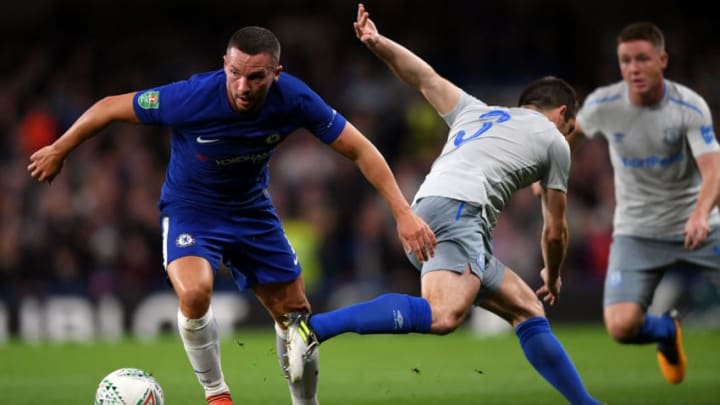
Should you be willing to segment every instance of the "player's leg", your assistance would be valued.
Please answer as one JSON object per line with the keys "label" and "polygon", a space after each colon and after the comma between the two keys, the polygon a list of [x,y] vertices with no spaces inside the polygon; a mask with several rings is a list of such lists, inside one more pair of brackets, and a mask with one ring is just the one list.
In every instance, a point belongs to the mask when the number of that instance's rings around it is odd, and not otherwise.
{"label": "player's leg", "polygon": [[[534,368],[572,404],[599,404],[586,390],[574,365],[559,341],[554,335],[546,318],[542,304],[527,284],[509,268],[505,268],[502,274],[502,280],[498,288],[492,288],[493,292],[482,297],[481,306],[497,314],[507,321],[514,327],[525,356]],[[499,262],[491,262],[491,266]]]}
{"label": "player's leg", "polygon": [[443,241],[436,246],[435,255],[431,263],[427,263],[423,268],[421,283],[422,297],[417,297],[404,294],[392,293],[383,294],[372,300],[352,305],[324,313],[313,314],[306,324],[320,343],[342,333],[351,332],[362,334],[395,334],[420,333],[447,334],[456,329],[465,319],[480,289],[480,280],[477,274],[470,270],[470,266],[461,264],[469,262],[465,251],[459,244],[449,241]]}
{"label": "player's leg", "polygon": [[215,405],[228,405],[232,404],[228,387],[224,379],[221,364],[219,331],[210,306],[215,270],[219,264],[220,256],[220,248],[212,243],[208,243],[207,239],[215,240],[214,236],[209,238],[210,223],[221,219],[211,217],[203,212],[197,212],[189,207],[166,207],[163,213],[162,225],[163,231],[163,254],[167,275],[179,299],[178,322],[178,330],[188,358],[198,380],[203,387],[205,396],[209,403]]}
{"label": "player's leg", "polygon": [[361,334],[367,334],[390,333],[394,334],[415,332],[422,333],[428,332],[430,328],[431,313],[429,303],[423,298],[400,294],[388,293],[380,296],[370,301],[344,307],[337,310],[324,313],[310,315],[306,313],[295,312],[287,314],[288,332],[287,361],[289,381],[298,381],[307,377],[305,364],[316,352],[320,342],[346,332],[353,332]]}
{"label": "player's leg", "polygon": [[686,371],[687,359],[682,344],[682,334],[680,324],[675,310],[661,315],[647,314],[638,303],[628,302],[621,302],[606,306],[604,310],[605,324],[610,335],[617,341],[624,344],[642,344],[657,343],[657,356],[660,369],[663,376],[669,383],[676,384],[683,380]]}
{"label": "player's leg", "polygon": [[641,344],[655,342],[667,338],[669,333],[674,333],[672,323],[657,316],[645,316],[654,294],[654,292],[668,266],[652,267],[661,264],[650,261],[642,261],[638,257],[652,257],[657,256],[657,247],[649,242],[635,238],[616,236],[612,243],[604,287],[604,321],[608,334],[619,343],[628,343]]}
{"label": "player's leg", "polygon": [[465,320],[472,307],[480,289],[481,284],[479,278],[468,267],[462,274],[452,271],[437,270],[423,274],[421,283],[422,295],[427,301],[431,308],[431,320],[430,333],[441,335],[450,333],[458,328]]}
{"label": "player's leg", "polygon": [[[437,270],[423,275],[423,297],[415,297],[403,294],[392,293],[384,294],[372,300],[344,307],[337,310],[311,315],[296,312],[288,314],[288,375],[291,382],[307,379],[307,361],[315,353],[320,342],[346,332],[354,332],[360,334],[386,334],[427,333],[446,334],[458,327],[466,317],[479,288],[479,278],[467,270],[463,275],[452,271]],[[432,300],[438,301],[436,305]]]}
{"label": "player's leg", "polygon": [[185,256],[172,261],[167,268],[168,274],[179,300],[178,323],[179,333],[189,360],[196,375],[205,392],[205,396],[210,404],[231,404],[228,387],[225,382],[221,366],[220,353],[220,342],[218,328],[210,304],[214,274],[213,270],[207,260],[196,256]]}
{"label": "player's leg", "polygon": [[[413,208],[436,232],[436,236],[441,242],[436,246],[434,257],[421,265],[411,253],[407,256],[415,267],[422,272],[423,297],[416,297],[403,294],[384,294],[372,300],[325,313],[313,314],[309,319],[295,318],[290,330],[299,332],[296,336],[308,337],[290,344],[289,361],[291,378],[300,378],[302,370],[298,365],[310,346],[309,341],[321,342],[342,333],[375,334],[381,333],[398,334],[415,332],[420,333],[430,333],[434,323],[433,333],[443,334],[451,331],[465,318],[479,289],[479,276],[467,272],[468,264],[474,263],[484,256],[483,224],[480,218],[480,209],[456,200],[432,197],[423,199]],[[430,303],[428,298],[438,301]]]}
{"label": "player's leg", "polygon": [[[669,339],[663,339],[658,342],[657,349],[657,359],[662,375],[669,383],[676,384],[683,381],[687,367],[687,361],[682,342],[682,332],[676,310],[663,315],[662,320],[667,324],[667,317],[673,321],[674,333]],[[720,227],[716,226],[711,230],[703,244],[696,249],[692,250],[685,249],[679,242],[674,247],[677,253],[687,265],[683,270],[688,271],[711,271],[720,272]]]}
{"label": "player's leg", "polygon": [[468,270],[464,274],[451,271],[436,270],[424,274],[422,281],[422,297],[415,297],[404,294],[392,293],[383,294],[372,300],[348,306],[332,311],[312,315],[307,322],[308,327],[314,334],[317,340],[321,342],[343,333],[350,332],[361,334],[388,334],[423,333],[446,334],[457,328],[465,318],[479,289],[480,283],[478,278]]}
{"label": "player's leg", "polygon": [[454,329],[466,315],[479,289],[480,278],[467,271],[468,264],[474,263],[485,256],[484,224],[481,218],[480,208],[457,200],[437,197],[422,198],[413,208],[433,229],[439,242],[435,249],[435,255],[424,263],[419,263],[413,254],[409,254],[408,259],[422,274],[422,297],[414,297],[402,294],[384,294],[370,301],[353,305],[326,313],[313,315],[308,322],[310,329],[315,331],[320,342],[342,333],[351,332],[362,334],[385,333],[447,333]]}
{"label": "player's leg", "polygon": [[[291,314],[290,339],[288,358],[289,374],[292,380],[304,378],[302,366],[304,359],[321,342],[343,333],[350,332],[361,334],[393,334],[422,333],[447,334],[456,329],[466,317],[480,288],[480,279],[466,267],[465,271],[435,270],[422,273],[422,297],[393,293],[384,294],[372,300],[352,305],[324,313],[314,314],[309,317],[295,317]],[[456,257],[449,251],[458,249],[458,245],[449,242],[439,244],[436,250],[436,257]]]}
{"label": "player's leg", "polygon": [[684,253],[682,242],[658,241],[628,237],[616,236],[612,243],[604,289],[604,321],[609,335],[620,344],[643,344],[656,343],[658,350],[658,360],[662,374],[668,382],[675,384],[681,382],[684,377],[687,362],[682,345],[682,336],[679,322],[675,313],[670,312],[660,315],[648,314],[647,310],[652,300],[656,288],[665,272],[670,269],[667,264]]}
{"label": "player's leg", "polygon": [[[263,207],[254,208],[250,211],[232,218],[233,242],[224,252],[225,262],[232,271],[235,283],[240,290],[251,288],[260,302],[264,306],[275,322],[276,341],[278,361],[283,373],[287,378],[287,334],[285,320],[285,315],[291,312],[306,314],[311,311],[304,289],[304,283],[298,258],[285,233],[277,213],[268,200]],[[316,349],[304,366],[308,369],[307,377],[300,381],[289,381],[289,388],[293,405],[317,404],[318,354]]]}
{"label": "player's leg", "polygon": [[236,241],[225,253],[226,262],[231,270],[238,288],[242,290],[249,286],[275,322],[276,342],[276,354],[283,374],[287,379],[293,405],[312,405],[317,403],[317,394],[319,359],[318,350],[314,350],[303,365],[307,377],[300,380],[289,380],[287,369],[287,355],[288,335],[285,315],[289,313],[306,314],[310,313],[311,307],[305,294],[304,283],[298,258],[287,237],[277,214],[269,203],[263,208],[255,209],[247,214],[233,219],[236,229],[246,230],[243,235],[236,236]]}
{"label": "player's leg", "polygon": [[646,313],[644,308],[636,302],[616,302],[605,306],[604,311],[604,320],[608,333],[613,339],[619,343],[630,343],[635,344],[654,343],[664,339],[667,339],[674,334],[673,322],[663,316],[652,315]]}
{"label": "player's leg", "polygon": [[291,379],[288,370],[288,357],[287,353],[288,335],[286,314],[308,314],[312,311],[305,294],[303,278],[300,274],[296,280],[286,283],[280,283],[258,284],[252,287],[253,291],[275,321],[276,343],[276,352],[279,364],[288,382],[290,392],[293,405],[314,405],[318,404],[317,395],[319,360],[319,352],[316,348],[308,353],[307,358],[303,359],[301,378]]}
{"label": "player's leg", "polygon": [[404,334],[413,332],[426,333],[430,331],[431,321],[431,310],[430,305],[426,299],[397,293],[388,293],[379,296],[369,301],[351,305],[332,311],[314,314],[304,321],[319,343],[349,331],[360,334]]}
{"label": "player's leg", "polygon": [[276,351],[283,374],[288,381],[288,386],[290,390],[292,405],[314,405],[318,404],[317,395],[319,367],[319,350],[315,349],[303,360],[302,378],[291,380],[288,370],[288,355],[287,351],[288,343],[288,330],[279,325],[281,324],[275,323],[276,339]]}

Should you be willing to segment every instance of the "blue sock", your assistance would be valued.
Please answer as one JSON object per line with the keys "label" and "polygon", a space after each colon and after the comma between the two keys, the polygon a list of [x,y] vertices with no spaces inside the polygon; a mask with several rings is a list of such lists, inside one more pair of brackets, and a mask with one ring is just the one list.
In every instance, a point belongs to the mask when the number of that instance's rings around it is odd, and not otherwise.
{"label": "blue sock", "polygon": [[415,332],[422,333],[429,332],[431,324],[431,311],[429,303],[423,298],[410,296],[402,294],[391,293],[382,295],[370,301],[341,308],[330,312],[313,314],[308,321],[320,342],[346,332],[354,332],[360,334],[399,334]]}
{"label": "blue sock", "polygon": [[633,337],[622,342],[627,343],[642,344],[656,342],[664,342],[673,340],[675,336],[675,324],[673,320],[670,316],[666,315],[661,316],[646,314],[643,322],[637,334]]}
{"label": "blue sock", "polygon": [[534,317],[523,322],[516,327],[516,333],[526,357],[533,367],[573,405],[582,404],[600,404],[586,390],[576,369],[561,344],[553,334],[546,318],[542,317]]}

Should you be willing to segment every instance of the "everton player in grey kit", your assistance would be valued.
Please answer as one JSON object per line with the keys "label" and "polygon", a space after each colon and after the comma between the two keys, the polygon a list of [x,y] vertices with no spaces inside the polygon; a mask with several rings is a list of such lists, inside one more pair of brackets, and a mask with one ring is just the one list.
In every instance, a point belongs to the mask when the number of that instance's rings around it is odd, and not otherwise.
{"label": "everton player in grey kit", "polygon": [[669,383],[676,384],[683,380],[686,370],[686,357],[683,350],[680,324],[674,311],[660,316],[646,313],[657,285],[666,271],[676,268],[695,271],[720,269],[720,217],[716,203],[720,197],[720,147],[714,133],[710,110],[704,99],[688,87],[664,78],[668,58],[661,29],[649,22],[636,22],[625,27],[618,36],[617,52],[622,81],[596,89],[588,96],[578,114],[576,132],[570,141],[575,146],[586,136],[601,136],[607,140],[614,173],[616,206],[612,241],[604,291],[604,320],[609,334],[620,343],[631,344],[657,343],[657,357],[662,374]]}
{"label": "everton player in grey kit", "polygon": [[[56,141],[32,154],[28,170],[38,181],[50,181],[59,173],[64,160],[72,150],[113,121],[169,126],[172,130],[171,156],[159,203],[163,234],[163,249],[166,271],[179,300],[178,327],[188,358],[204,391],[208,403],[214,405],[232,404],[229,388],[224,379],[220,360],[218,331],[210,303],[215,272],[222,261],[230,268],[238,288],[252,290],[276,322],[278,357],[281,365],[285,366],[285,314],[292,312],[310,312],[310,306],[305,295],[299,261],[286,237],[266,189],[268,184],[268,162],[278,144],[299,128],[306,128],[320,140],[353,161],[388,203],[397,222],[398,234],[406,251],[417,254],[416,260],[425,261],[437,242],[431,230],[412,210],[400,191],[386,162],[373,145],[339,113],[330,107],[301,80],[281,70],[279,42],[273,33],[261,27],[246,27],[237,31],[229,40],[222,69],[195,75],[189,79],[141,91],[107,97],[94,104]],[[317,355],[307,362],[306,379],[289,383],[293,405],[317,404]]]}
{"label": "everton player in grey kit", "polygon": [[[289,371],[291,380],[306,378],[303,368],[321,342],[346,332],[364,334],[387,333],[418,333],[447,334],[459,327],[474,305],[479,305],[501,316],[515,328],[521,347],[532,366],[572,404],[598,404],[586,390],[571,360],[551,330],[539,297],[552,306],[558,300],[561,286],[561,268],[565,255],[568,234],[565,215],[567,182],[570,165],[570,148],[564,136],[573,132],[577,103],[575,92],[566,82],[551,76],[531,83],[520,96],[519,107],[512,108],[488,105],[465,92],[438,74],[424,61],[404,47],[379,34],[363,5],[359,5],[355,29],[358,38],[404,82],[419,90],[450,127],[446,144],[414,198],[413,209],[432,227],[438,242],[433,258],[422,264],[409,254],[409,259],[421,272],[422,298],[399,294],[384,294],[373,300],[325,313],[289,315],[288,343]],[[542,201],[544,224],[541,241],[545,267],[540,271],[544,284],[535,292],[514,272],[492,255],[491,233],[501,212],[514,192],[539,180],[543,186]]]}

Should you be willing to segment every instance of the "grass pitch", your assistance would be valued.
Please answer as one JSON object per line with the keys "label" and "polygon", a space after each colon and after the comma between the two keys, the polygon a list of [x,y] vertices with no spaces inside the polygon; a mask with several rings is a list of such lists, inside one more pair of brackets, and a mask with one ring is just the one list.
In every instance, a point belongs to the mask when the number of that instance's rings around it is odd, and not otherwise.
{"label": "grass pitch", "polygon": [[[348,333],[323,343],[321,350],[320,402],[324,405],[378,404],[397,405],[531,404],[536,405],[565,403],[564,399],[541,378],[525,360],[514,334],[480,338],[462,330],[444,337],[417,335],[395,336],[360,336]],[[13,342],[0,346],[0,404],[17,405],[45,403],[59,405],[92,404],[96,385],[104,375],[117,368],[136,367],[150,371],[163,387],[168,405],[199,405],[204,403],[201,390],[188,364],[179,339],[169,336],[151,343],[128,340],[118,343],[43,345],[30,345]],[[600,325],[581,326],[555,325],[554,331],[576,364],[589,391],[597,398],[609,404],[684,404],[707,405],[720,403],[720,331],[684,329],[684,341],[690,368],[684,382],[674,387],[664,382],[657,368],[653,346],[620,345],[611,341]],[[242,330],[223,341],[222,352],[225,375],[237,404],[290,404],[286,383],[281,376],[274,352],[274,335],[268,330]]]}

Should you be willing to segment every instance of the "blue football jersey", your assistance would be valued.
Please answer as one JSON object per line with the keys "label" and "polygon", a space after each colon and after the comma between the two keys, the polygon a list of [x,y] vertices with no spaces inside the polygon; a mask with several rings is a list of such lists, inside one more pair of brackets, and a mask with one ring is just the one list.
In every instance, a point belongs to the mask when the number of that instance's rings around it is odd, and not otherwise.
{"label": "blue football jersey", "polygon": [[297,129],[305,128],[326,144],[332,143],[346,126],[346,119],[327,104],[322,98],[299,79],[285,72],[272,85],[264,105],[258,111],[241,113],[233,110],[226,92],[226,76],[223,69],[194,75],[188,79],[137,92],[134,97],[134,110],[141,123],[168,126],[172,131],[170,159],[160,197],[160,206],[174,201],[213,207],[249,207],[256,201],[266,200],[261,197],[268,184],[269,176],[268,163],[280,142]]}

